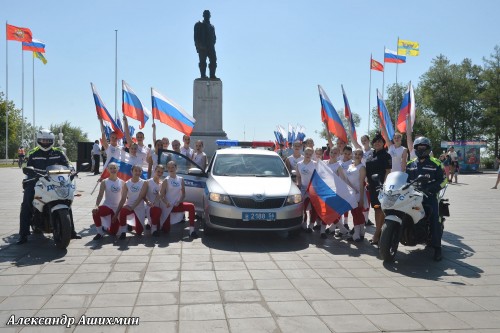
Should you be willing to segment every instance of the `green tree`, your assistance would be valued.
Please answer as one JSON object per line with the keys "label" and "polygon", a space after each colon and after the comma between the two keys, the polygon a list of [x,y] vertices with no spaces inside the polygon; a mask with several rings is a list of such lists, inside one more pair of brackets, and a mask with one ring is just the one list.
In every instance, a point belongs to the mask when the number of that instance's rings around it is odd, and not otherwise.
{"label": "green tree", "polygon": [[443,139],[456,141],[457,140],[469,140],[477,138],[482,132],[481,126],[482,110],[479,101],[479,96],[482,88],[481,75],[481,66],[473,65],[469,59],[464,59],[461,64],[452,64],[444,55],[440,55],[432,60],[432,65],[427,72],[420,77],[421,98],[420,103],[422,109],[426,114],[436,116],[436,122],[442,129]]}
{"label": "green tree", "polygon": [[494,148],[493,148],[495,156],[498,156],[499,152],[500,122],[500,46],[496,45],[492,54],[491,54],[489,59],[483,58],[484,64],[484,69],[481,77],[484,83],[484,89],[481,93],[480,97],[484,111],[484,116],[482,120],[482,125],[485,130],[485,134],[491,137],[493,142]]}
{"label": "green tree", "polygon": [[8,110],[8,158],[13,158],[17,156],[17,150],[21,144],[21,131],[22,123],[21,110],[16,108],[13,102],[9,100],[8,103],[6,103],[3,92],[0,92],[0,128],[2,132],[0,135],[0,158],[5,158],[5,151],[6,145],[5,139],[6,117],[6,110]]}
{"label": "green tree", "polygon": [[87,136],[87,133],[83,132],[81,128],[76,126],[72,126],[68,120],[60,124],[52,124],[49,129],[53,132],[56,137],[56,141],[55,146],[59,146],[58,142],[59,138],[59,133],[62,132],[63,134],[64,145],[63,145],[66,149],[66,154],[69,160],[73,162],[77,160],[77,142],[88,142],[89,140]]}

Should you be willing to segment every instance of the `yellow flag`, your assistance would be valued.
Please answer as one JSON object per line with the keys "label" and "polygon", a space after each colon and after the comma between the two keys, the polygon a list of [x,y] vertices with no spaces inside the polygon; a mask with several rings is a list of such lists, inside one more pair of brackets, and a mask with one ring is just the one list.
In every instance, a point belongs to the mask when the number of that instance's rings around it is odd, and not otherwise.
{"label": "yellow flag", "polygon": [[46,58],[44,57],[42,53],[38,52],[33,52],[33,56],[36,58],[40,59],[43,62],[44,66],[47,62]]}
{"label": "yellow flag", "polygon": [[398,39],[398,44],[398,52],[397,50],[398,55],[403,55],[408,56],[406,55],[413,56],[418,56],[419,54],[419,44],[420,43],[411,41]]}

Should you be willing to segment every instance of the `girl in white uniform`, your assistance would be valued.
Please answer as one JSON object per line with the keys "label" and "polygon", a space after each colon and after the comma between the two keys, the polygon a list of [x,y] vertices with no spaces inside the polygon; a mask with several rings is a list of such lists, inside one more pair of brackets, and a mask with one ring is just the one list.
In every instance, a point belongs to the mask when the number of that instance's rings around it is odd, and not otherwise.
{"label": "girl in white uniform", "polygon": [[[161,177],[163,176],[164,170],[163,165],[157,165],[154,171],[154,176],[146,181],[145,187],[147,187],[145,199],[146,207],[146,216],[152,226],[152,235],[158,238],[159,234],[160,224],[162,220],[166,219],[168,214],[163,217],[162,215],[166,213],[161,200],[160,195],[162,182]],[[161,144],[161,140],[157,141]]]}
{"label": "girl in white uniform", "polygon": [[365,208],[365,194],[364,196],[365,189],[364,182],[366,175],[366,170],[364,165],[362,164],[363,152],[361,149],[357,149],[354,153],[354,162],[350,166],[347,171],[347,177],[352,187],[356,192],[358,206],[351,210],[351,213],[353,217],[354,229],[354,233],[350,240],[354,240],[356,242],[361,242],[364,238],[365,230],[365,219],[363,215],[363,211]]}
{"label": "girl in white uniform", "polygon": [[[343,156],[340,160],[339,163],[341,166],[345,174],[352,163],[352,147],[346,145],[343,149]],[[349,230],[348,223],[348,212],[344,212],[343,219],[341,216],[340,220],[346,229]],[[349,183],[347,177],[343,179],[348,183]]]}
{"label": "girl in white uniform", "polygon": [[[304,219],[302,224],[302,228],[308,233],[312,233],[313,224],[316,220],[317,215],[312,205],[309,205],[310,201],[309,197],[305,194],[313,173],[316,168],[316,162],[311,159],[314,153],[313,148],[307,147],[304,152],[304,160],[297,163],[296,168],[296,177],[297,185],[301,191],[302,196],[304,199]],[[307,210],[311,211],[310,212],[310,218],[309,227],[307,224]]]}
{"label": "girl in white uniform", "polygon": [[203,150],[204,145],[202,140],[198,140],[195,145],[195,149],[196,148],[194,153],[193,160],[197,165],[201,167],[204,172],[207,166],[207,157]]}
{"label": "girl in white uniform", "polygon": [[[199,238],[194,228],[195,226],[194,220],[195,216],[195,208],[193,203],[183,202],[185,195],[185,187],[183,178],[176,174],[177,166],[175,161],[171,161],[167,163],[167,170],[169,174],[162,184],[160,194],[162,200],[167,208],[171,208],[171,212],[188,212],[189,224],[189,234],[191,238]],[[170,230],[170,213],[162,226],[162,231],[169,232]]]}
{"label": "girl in white uniform", "polygon": [[[113,162],[108,164],[107,168],[110,174],[109,178],[102,180],[97,198],[95,207],[92,211],[93,218],[97,233],[93,240],[98,240],[102,238],[104,229],[108,230],[110,234],[116,235],[119,228],[118,220],[113,219],[117,211],[121,197],[122,188],[124,183],[121,179],[117,178],[118,165]],[[108,225],[103,226],[103,218],[107,217],[109,216]],[[104,195],[104,202],[99,206]],[[109,223],[110,219],[113,223]]]}
{"label": "girl in white uniform", "polygon": [[392,168],[391,172],[396,171],[405,171],[407,163],[408,157],[408,152],[406,148],[402,144],[402,133],[396,132],[393,138],[394,143],[388,141],[389,147],[388,152],[392,158]]}
{"label": "girl in white uniform", "polygon": [[293,144],[293,154],[287,157],[288,158],[284,161],[290,173],[297,168],[296,167],[296,166],[298,162],[303,160],[305,158],[304,157],[301,153],[302,145],[299,141],[295,141]]}
{"label": "girl in white uniform", "polygon": [[[130,226],[132,230],[135,229],[137,235],[141,235],[144,229],[145,211],[144,198],[148,187],[143,185],[145,185],[145,181],[139,177],[142,173],[142,168],[139,164],[132,167],[133,177],[126,182],[122,190],[122,197],[119,206],[119,220],[121,226],[126,226],[127,222],[127,217],[133,214],[135,222],[134,226]],[[124,239],[126,236],[125,231],[121,232],[120,239]]]}
{"label": "girl in white uniform", "polygon": [[158,164],[158,155],[159,149],[163,149],[163,144],[161,140],[156,140],[155,143],[154,149],[150,150],[150,153],[147,159],[148,165],[148,178],[151,178],[156,169],[156,167]]}

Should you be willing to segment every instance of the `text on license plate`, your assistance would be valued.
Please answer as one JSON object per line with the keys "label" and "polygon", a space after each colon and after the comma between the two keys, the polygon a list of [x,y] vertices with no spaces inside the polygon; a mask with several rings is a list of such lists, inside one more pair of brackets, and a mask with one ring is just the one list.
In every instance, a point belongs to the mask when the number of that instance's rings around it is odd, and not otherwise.
{"label": "text on license plate", "polygon": [[244,212],[243,211],[242,216],[243,221],[262,220],[271,221],[275,221],[276,219],[276,213],[272,212]]}

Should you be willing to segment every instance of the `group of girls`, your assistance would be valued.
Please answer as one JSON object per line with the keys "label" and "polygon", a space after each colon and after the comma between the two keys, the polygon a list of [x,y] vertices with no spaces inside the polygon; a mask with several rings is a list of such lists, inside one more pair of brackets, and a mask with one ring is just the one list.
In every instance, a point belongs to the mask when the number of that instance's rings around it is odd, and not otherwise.
{"label": "group of girls", "polygon": [[[100,240],[105,233],[118,236],[120,240],[125,239],[128,232],[133,232],[137,235],[141,235],[145,229],[151,231],[152,236],[159,237],[161,231],[168,233],[170,229],[170,214],[174,212],[188,212],[189,222],[189,235],[192,239],[198,237],[195,230],[195,209],[192,203],[184,202],[185,194],[184,179],[177,174],[177,166],[175,161],[169,161],[167,165],[168,176],[162,180],[165,169],[163,165],[156,165],[153,177],[147,180],[141,179],[142,169],[141,165],[132,166],[132,177],[125,182],[118,177],[118,165],[114,163],[108,163],[108,169],[110,176],[101,182],[99,193],[96,200],[96,205],[92,212],[93,218],[97,233],[93,240]],[[103,196],[105,200],[101,203]],[[127,221],[132,218],[132,222]]]}

